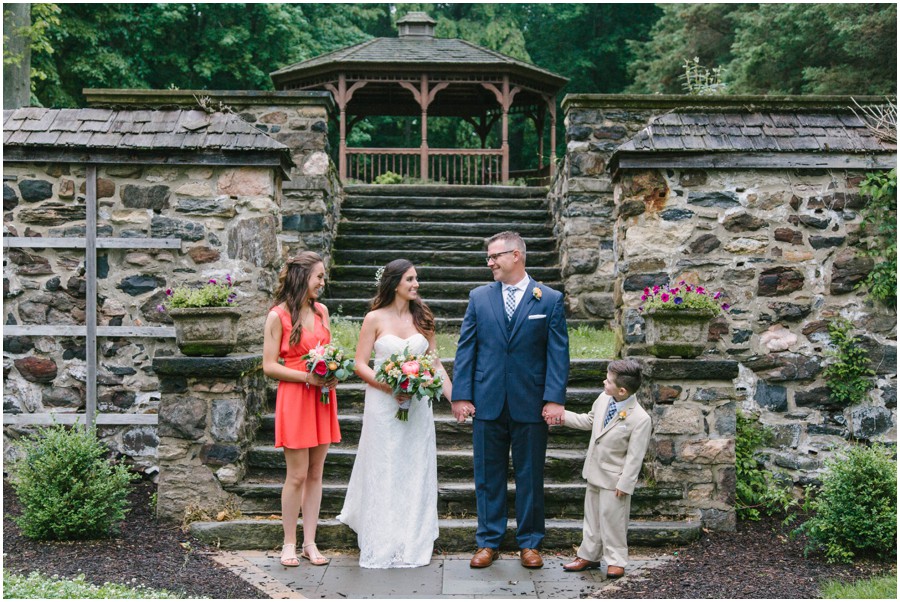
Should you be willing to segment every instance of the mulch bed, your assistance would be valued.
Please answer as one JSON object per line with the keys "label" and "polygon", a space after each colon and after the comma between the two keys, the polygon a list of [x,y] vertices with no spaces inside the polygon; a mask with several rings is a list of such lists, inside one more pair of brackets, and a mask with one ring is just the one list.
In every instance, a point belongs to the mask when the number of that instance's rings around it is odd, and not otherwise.
{"label": "mulch bed", "polygon": [[71,578],[83,573],[87,581],[100,585],[105,582],[118,583],[133,586],[138,584],[157,589],[164,589],[188,597],[233,598],[269,598],[266,594],[247,583],[208,557],[215,549],[181,532],[180,527],[158,523],[151,510],[151,497],[157,486],[150,481],[141,481],[133,485],[129,498],[131,508],[121,526],[120,534],[110,539],[70,542],[33,541],[23,536],[11,517],[21,513],[21,507],[9,482],[3,479],[3,565],[7,571],[27,574],[36,570],[43,574]]}
{"label": "mulch bed", "polygon": [[804,558],[803,549],[807,538],[790,539],[789,533],[803,518],[787,528],[776,518],[765,518],[757,522],[739,521],[736,533],[712,532],[705,534],[701,540],[678,550],[676,558],[657,569],[647,571],[642,577],[623,581],[619,589],[606,589],[592,596],[600,598],[760,598],[777,599],[819,598],[821,584],[830,580],[849,582],[889,573],[896,574],[896,564],[862,559],[853,564],[828,564],[822,555],[812,554]]}

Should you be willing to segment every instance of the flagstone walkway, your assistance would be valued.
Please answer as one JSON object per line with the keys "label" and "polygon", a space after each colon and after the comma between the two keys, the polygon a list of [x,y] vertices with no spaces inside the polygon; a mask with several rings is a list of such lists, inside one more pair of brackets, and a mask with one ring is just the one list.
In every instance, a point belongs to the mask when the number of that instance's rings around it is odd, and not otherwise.
{"label": "flagstone walkway", "polygon": [[285,568],[280,565],[277,553],[273,551],[221,552],[214,558],[239,576],[274,598],[357,599],[396,598],[458,598],[463,599],[508,598],[575,599],[640,576],[644,572],[661,566],[674,557],[667,555],[633,557],[623,580],[612,581],[605,578],[606,568],[578,573],[567,573],[560,567],[572,557],[545,555],[543,569],[531,570],[521,567],[516,553],[506,553],[489,568],[477,570],[469,569],[470,555],[451,554],[435,556],[429,566],[410,569],[377,570],[359,568],[356,554],[333,555],[330,565],[315,567],[304,561],[298,568]]}

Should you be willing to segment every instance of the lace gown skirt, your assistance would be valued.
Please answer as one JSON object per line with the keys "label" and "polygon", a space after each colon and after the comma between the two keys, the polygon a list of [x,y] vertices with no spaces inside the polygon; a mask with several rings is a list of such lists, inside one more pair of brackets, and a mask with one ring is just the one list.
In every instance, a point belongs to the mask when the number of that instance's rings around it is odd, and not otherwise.
{"label": "lace gown skirt", "polygon": [[[399,405],[392,396],[367,386],[361,437],[342,512],[337,518],[357,532],[360,551],[360,566],[366,568],[394,568],[423,566],[430,563],[434,541],[438,535],[436,443],[433,413],[427,402],[416,400],[411,405],[407,423],[394,418]],[[428,341],[420,334],[405,340],[388,334],[375,342],[376,366],[393,353],[402,351],[408,343],[412,353],[425,353]]]}

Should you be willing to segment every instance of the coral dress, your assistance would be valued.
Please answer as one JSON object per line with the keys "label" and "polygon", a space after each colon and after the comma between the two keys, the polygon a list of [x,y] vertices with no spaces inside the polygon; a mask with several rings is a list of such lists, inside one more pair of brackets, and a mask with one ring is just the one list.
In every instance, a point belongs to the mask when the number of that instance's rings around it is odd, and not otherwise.
{"label": "coral dress", "polygon": [[[341,439],[337,416],[337,402],[335,390],[330,391],[328,405],[321,403],[321,388],[298,382],[280,381],[278,385],[275,414],[275,447],[294,449],[312,448],[322,444],[339,443]],[[300,358],[316,345],[330,342],[331,335],[320,315],[314,315],[314,329],[311,333],[303,327],[299,343],[291,347],[289,342],[292,326],[290,313],[277,305],[273,309],[280,316],[282,327],[282,337],[279,357],[283,358],[285,367],[306,372],[306,361]],[[321,305],[316,304],[318,311],[324,313]]]}

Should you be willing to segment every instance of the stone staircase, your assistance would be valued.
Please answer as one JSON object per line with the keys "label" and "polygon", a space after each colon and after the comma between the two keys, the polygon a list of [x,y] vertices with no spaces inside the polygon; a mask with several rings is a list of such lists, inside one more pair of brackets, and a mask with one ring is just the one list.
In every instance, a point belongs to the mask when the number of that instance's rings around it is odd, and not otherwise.
{"label": "stone staircase", "polygon": [[[228,549],[268,549],[278,547],[282,540],[280,520],[280,494],[285,468],[283,452],[274,448],[274,414],[264,414],[250,457],[246,477],[228,490],[239,497],[244,519],[224,522],[195,522],[190,530],[201,539]],[[436,547],[446,552],[468,552],[473,550],[476,524],[476,509],[472,462],[471,422],[461,425],[453,418],[448,404],[444,402],[434,406],[437,438],[440,532]],[[578,544],[581,538],[584,483],[580,475],[589,436],[588,432],[561,427],[551,429],[545,471],[547,530],[544,547],[562,548]],[[338,404],[342,443],[332,446],[326,460],[324,489],[317,540],[321,548],[351,548],[356,546],[356,533],[333,518],[340,512],[353,464],[362,424],[364,385],[358,380],[350,380],[339,387]],[[659,499],[682,499],[682,489],[639,488],[635,494],[629,536],[631,545],[655,545],[685,542],[700,537],[700,520],[657,516],[648,521]],[[566,405],[574,411],[587,412],[600,391],[599,386],[606,372],[607,361],[573,360]],[[514,480],[509,474],[510,524],[504,544],[504,548],[515,549]],[[442,360],[452,376],[453,360]]]}
{"label": "stone staircase", "polygon": [[332,313],[361,321],[375,292],[374,278],[377,269],[392,260],[403,257],[415,263],[421,284],[420,293],[434,313],[438,330],[458,330],[467,305],[469,290],[493,280],[485,262],[484,239],[503,230],[517,230],[526,241],[528,274],[549,286],[562,291],[557,246],[547,206],[547,189],[539,187],[473,186],[399,186],[348,186],[334,245],[330,280],[323,300]]}

